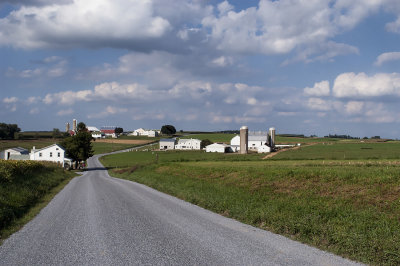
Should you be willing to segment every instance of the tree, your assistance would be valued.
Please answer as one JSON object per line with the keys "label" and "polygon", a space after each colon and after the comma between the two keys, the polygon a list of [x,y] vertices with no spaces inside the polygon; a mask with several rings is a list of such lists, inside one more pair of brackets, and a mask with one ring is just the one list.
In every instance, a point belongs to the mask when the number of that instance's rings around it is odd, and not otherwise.
{"label": "tree", "polygon": [[14,134],[20,132],[21,130],[18,126],[17,124],[10,124],[0,123],[0,139],[12,139],[14,138]]}
{"label": "tree", "polygon": [[61,137],[61,133],[59,129],[57,128],[53,128],[52,135],[53,138],[60,138]]}
{"label": "tree", "polygon": [[163,125],[161,129],[161,133],[167,135],[172,135],[176,133],[176,130],[174,126],[172,125]]}
{"label": "tree", "polygon": [[77,132],[86,132],[88,131],[85,123],[81,122],[79,124],[78,122],[77,128]]}
{"label": "tree", "polygon": [[203,139],[205,140],[202,140],[200,145],[201,149],[203,149],[207,146],[213,144],[213,142],[208,139]]}
{"label": "tree", "polygon": [[120,134],[123,133],[123,128],[119,127],[117,127],[116,129],[115,127],[115,132],[116,134]]}
{"label": "tree", "polygon": [[[60,144],[65,148],[67,157],[72,158],[75,162],[75,166],[76,168],[79,161],[85,161],[94,154],[91,141],[93,139],[91,134],[86,129],[86,125],[82,122],[78,124],[78,131],[76,135],[65,138]],[[82,124],[80,128],[79,126],[81,123],[85,126],[83,130]]]}

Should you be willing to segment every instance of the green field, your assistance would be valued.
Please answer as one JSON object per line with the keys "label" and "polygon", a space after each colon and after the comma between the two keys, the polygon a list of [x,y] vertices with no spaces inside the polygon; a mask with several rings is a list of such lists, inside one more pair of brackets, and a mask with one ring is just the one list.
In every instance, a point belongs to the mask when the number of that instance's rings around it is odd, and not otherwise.
{"label": "green field", "polygon": [[54,139],[36,139],[32,140],[0,140],[0,151],[1,151],[8,148],[21,147],[29,150],[30,151],[34,145],[36,149],[40,149],[58,142],[58,140]]}
{"label": "green field", "polygon": [[[133,152],[102,157],[103,165],[113,168],[109,172],[114,176],[139,182],[234,219],[266,229],[355,260],[370,264],[389,265],[400,264],[400,161],[400,143],[393,142],[383,143],[344,143],[337,141],[328,145],[319,144],[304,146],[298,150],[285,151],[268,160],[262,160],[262,155],[256,154],[243,155],[196,152]],[[346,154],[345,160],[342,152]]]}
{"label": "green field", "polygon": [[370,143],[356,143],[334,142],[336,143],[319,144],[308,146],[304,146],[299,149],[278,154],[271,159],[275,160],[359,160],[372,159],[370,160],[379,159],[400,159],[400,142]]}

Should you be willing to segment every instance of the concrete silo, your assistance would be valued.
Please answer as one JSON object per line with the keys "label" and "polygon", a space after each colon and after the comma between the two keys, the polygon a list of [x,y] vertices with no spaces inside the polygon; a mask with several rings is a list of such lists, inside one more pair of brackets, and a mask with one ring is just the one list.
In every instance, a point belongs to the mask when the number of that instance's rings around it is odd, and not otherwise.
{"label": "concrete silo", "polygon": [[73,131],[76,132],[77,132],[77,120],[75,119],[73,119]]}
{"label": "concrete silo", "polygon": [[270,129],[269,127],[268,137],[269,143],[269,147],[274,148],[275,144],[275,129],[276,128],[272,127]]}
{"label": "concrete silo", "polygon": [[247,154],[248,152],[248,127],[246,126],[242,126],[240,129],[240,154]]}
{"label": "concrete silo", "polygon": [[66,132],[69,132],[70,130],[70,124],[68,121],[66,124]]}

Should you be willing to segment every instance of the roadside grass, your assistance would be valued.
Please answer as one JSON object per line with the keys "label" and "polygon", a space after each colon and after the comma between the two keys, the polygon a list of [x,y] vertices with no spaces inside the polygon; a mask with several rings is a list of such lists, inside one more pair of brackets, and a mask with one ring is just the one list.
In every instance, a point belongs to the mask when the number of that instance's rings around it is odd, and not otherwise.
{"label": "roadside grass", "polygon": [[8,161],[0,160],[0,244],[13,233],[17,231],[25,224],[35,217],[50,201],[76,174],[72,172],[67,172],[53,164],[28,161]]}
{"label": "roadside grass", "polygon": [[289,150],[278,154],[269,160],[349,160],[372,159],[400,159],[400,142],[370,143],[345,143],[337,142],[335,143],[320,144],[309,146],[305,146],[295,150]]}
{"label": "roadside grass", "polygon": [[[246,156],[195,152],[168,152],[160,154],[157,162],[155,152],[133,152],[113,155],[100,158],[106,167],[111,167],[110,174],[116,177],[127,179],[141,183],[226,216],[294,239],[357,261],[378,265],[395,265],[400,263],[400,180],[399,176],[400,162],[388,150],[400,150],[395,146],[372,146],[382,159],[358,159],[369,157],[365,153],[370,149],[360,149],[360,144],[345,144],[349,152],[354,151],[352,160],[328,160],[333,152],[329,148],[316,151],[323,154],[323,160],[304,160],[309,154],[304,156],[303,160],[260,160],[260,154],[251,154]],[[315,147],[332,147],[328,145],[306,146],[302,151]],[[372,145],[386,145],[385,142]],[[289,153],[298,151],[288,151],[281,154]],[[338,143],[338,149],[343,147]]]}

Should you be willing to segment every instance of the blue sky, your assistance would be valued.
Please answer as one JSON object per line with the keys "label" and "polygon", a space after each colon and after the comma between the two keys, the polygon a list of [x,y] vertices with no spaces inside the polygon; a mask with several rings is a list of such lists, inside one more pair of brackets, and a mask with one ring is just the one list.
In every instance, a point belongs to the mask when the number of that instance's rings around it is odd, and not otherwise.
{"label": "blue sky", "polygon": [[400,112],[400,2],[396,0],[296,0],[227,1],[205,0],[19,0],[8,1],[0,0],[0,122],[16,123],[24,130],[44,130],[61,129],[74,118],[91,126],[118,125],[129,131],[138,128],[159,128],[164,124],[173,124],[179,130],[225,130],[247,125],[252,130],[264,130],[272,126],[276,127],[278,133],[299,133],[308,135],[347,134],[361,137],[378,135],[389,138],[399,138]]}

